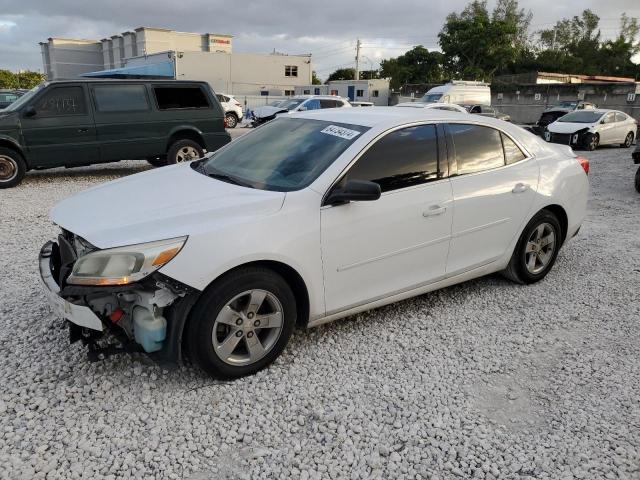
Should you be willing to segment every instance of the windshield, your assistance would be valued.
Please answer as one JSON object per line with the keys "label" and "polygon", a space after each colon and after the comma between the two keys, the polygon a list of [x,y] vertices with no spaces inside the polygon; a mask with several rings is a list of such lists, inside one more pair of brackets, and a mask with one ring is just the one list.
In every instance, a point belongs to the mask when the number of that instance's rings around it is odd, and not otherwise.
{"label": "windshield", "polygon": [[38,92],[46,86],[46,83],[42,83],[27,92],[10,105],[3,110],[3,112],[15,111],[19,109],[24,105],[30,101]]}
{"label": "windshield", "polygon": [[577,106],[577,102],[567,101],[562,101],[564,102],[560,102],[557,106],[559,107],[570,108],[574,108]]}
{"label": "windshield", "polygon": [[427,93],[422,97],[420,101],[424,103],[432,103],[439,102],[441,99],[443,94],[442,93],[438,93],[430,94]]}
{"label": "windshield", "polygon": [[582,123],[594,123],[598,121],[602,117],[603,113],[592,111],[576,111],[563,116],[558,120],[559,122]]}
{"label": "windshield", "polygon": [[242,137],[194,167],[205,174],[229,182],[260,189],[284,192],[298,190],[309,185],[341,154],[369,128],[363,126],[308,119],[277,118],[252,132]]}
{"label": "windshield", "polygon": [[305,99],[289,99],[291,100],[286,100],[279,104],[278,107],[284,109],[291,111],[301,104]]}

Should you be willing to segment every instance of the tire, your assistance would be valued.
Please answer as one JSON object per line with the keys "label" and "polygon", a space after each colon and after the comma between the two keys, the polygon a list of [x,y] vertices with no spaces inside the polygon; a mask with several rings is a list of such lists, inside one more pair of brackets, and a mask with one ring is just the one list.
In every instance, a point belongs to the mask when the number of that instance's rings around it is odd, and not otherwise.
{"label": "tire", "polygon": [[193,140],[189,139],[183,139],[175,142],[169,148],[167,155],[166,164],[168,165],[185,162],[204,157],[204,151],[200,144]]}
{"label": "tire", "polygon": [[147,158],[147,162],[153,166],[155,167],[159,167],[167,165],[167,158],[164,156],[161,157]]}
{"label": "tire", "polygon": [[236,127],[238,123],[238,119],[236,115],[232,113],[227,113],[225,116],[225,127],[228,128],[234,128]]}
{"label": "tire", "polygon": [[635,188],[639,194],[640,192],[640,167],[639,167],[635,175]]}
{"label": "tire", "polygon": [[[230,379],[254,374],[272,363],[285,348],[296,324],[296,302],[293,292],[285,280],[272,270],[260,267],[247,267],[231,272],[215,282],[205,290],[189,317],[186,336],[189,357],[203,370],[211,376],[218,379]],[[254,323],[267,318],[272,322],[273,327],[263,328],[256,328]],[[260,306],[256,309],[250,305],[250,299],[256,299]]]}
{"label": "tire", "polygon": [[14,150],[0,146],[0,189],[11,188],[19,184],[23,179],[26,172],[26,164],[22,155]]}
{"label": "tire", "polygon": [[625,142],[620,145],[623,148],[627,148],[631,147],[633,142],[634,136],[633,132],[629,132],[625,138]]}
{"label": "tire", "polygon": [[[542,280],[548,273],[555,263],[562,239],[562,231],[556,215],[547,210],[540,210],[529,222],[524,229],[517,243],[508,266],[502,273],[507,278],[517,283],[530,284]],[[548,239],[551,233],[553,243],[545,244],[537,241],[541,239]],[[535,244],[534,251],[531,251],[531,244]]]}
{"label": "tire", "polygon": [[589,133],[587,137],[586,147],[588,151],[593,151],[597,149],[599,145],[599,134],[595,133]]}

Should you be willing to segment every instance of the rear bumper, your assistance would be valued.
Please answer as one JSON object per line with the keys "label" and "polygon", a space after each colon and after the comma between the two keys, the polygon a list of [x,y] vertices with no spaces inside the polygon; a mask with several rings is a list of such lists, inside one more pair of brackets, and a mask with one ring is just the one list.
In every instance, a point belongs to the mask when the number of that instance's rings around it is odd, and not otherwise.
{"label": "rear bumper", "polygon": [[74,304],[60,296],[60,288],[52,274],[51,261],[53,254],[53,250],[54,242],[48,241],[42,248],[39,255],[39,267],[41,280],[44,286],[45,293],[51,306],[53,311],[61,318],[81,327],[102,332],[104,327],[99,317],[87,306]]}

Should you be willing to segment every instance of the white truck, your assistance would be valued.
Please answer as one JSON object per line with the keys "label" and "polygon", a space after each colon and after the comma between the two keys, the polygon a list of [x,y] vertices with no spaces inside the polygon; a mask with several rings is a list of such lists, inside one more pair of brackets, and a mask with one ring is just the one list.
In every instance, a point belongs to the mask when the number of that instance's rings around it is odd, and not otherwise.
{"label": "white truck", "polygon": [[432,88],[422,97],[420,101],[426,103],[432,103],[437,102],[441,103],[468,104],[491,105],[491,92],[489,84],[482,82],[454,80],[449,83]]}

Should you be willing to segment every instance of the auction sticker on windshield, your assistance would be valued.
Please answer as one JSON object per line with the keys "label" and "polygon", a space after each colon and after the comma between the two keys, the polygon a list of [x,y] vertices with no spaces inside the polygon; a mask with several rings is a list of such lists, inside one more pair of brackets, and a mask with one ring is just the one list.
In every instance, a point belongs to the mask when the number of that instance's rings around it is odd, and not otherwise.
{"label": "auction sticker on windshield", "polygon": [[350,140],[358,136],[361,132],[338,126],[334,125],[329,125],[320,132],[323,133],[339,137],[345,139]]}

